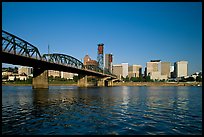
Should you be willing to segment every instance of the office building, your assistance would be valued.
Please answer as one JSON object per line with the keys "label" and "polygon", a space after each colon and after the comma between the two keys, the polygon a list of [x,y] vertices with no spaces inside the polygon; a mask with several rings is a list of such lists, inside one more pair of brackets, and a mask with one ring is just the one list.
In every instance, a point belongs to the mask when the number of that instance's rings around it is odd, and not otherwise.
{"label": "office building", "polygon": [[125,78],[128,76],[128,63],[123,63],[121,64],[113,65],[113,74],[114,74],[120,79],[122,79],[122,77]]}
{"label": "office building", "polygon": [[52,70],[48,70],[48,76],[59,77],[61,77],[61,72],[60,71]]}
{"label": "office building", "polygon": [[61,71],[61,78],[69,79],[73,79],[74,75],[74,73],[65,72]]}
{"label": "office building", "polygon": [[175,75],[178,79],[179,78],[188,76],[188,62],[186,61],[179,61],[174,63],[174,69]]}
{"label": "office building", "polygon": [[133,66],[129,66],[128,69],[128,76],[129,78],[134,77],[138,77],[142,76],[142,66],[140,65],[131,65]]}
{"label": "office building", "polygon": [[28,76],[32,76],[32,74],[33,68],[24,66],[22,66],[18,68],[18,74],[23,74],[24,73]]}
{"label": "office building", "polygon": [[170,74],[170,62],[161,62],[161,75],[167,75],[167,76],[169,79],[171,75]]}
{"label": "office building", "polygon": [[159,60],[151,60],[151,61],[146,63],[146,69],[147,67],[146,71],[146,75],[149,76],[154,72],[161,72],[161,61]]}
{"label": "office building", "polygon": [[122,79],[122,73],[123,73],[122,69],[122,65],[120,64],[116,64],[118,65],[113,65],[113,74],[117,76],[119,79]]}
{"label": "office building", "polygon": [[146,72],[146,76],[150,76],[150,79],[157,80],[162,80],[165,79],[166,81],[169,76],[170,78],[170,63],[168,62],[161,62],[161,60],[152,60],[149,62],[147,62]]}
{"label": "office building", "polygon": [[128,63],[122,63],[122,74],[123,78],[126,78],[128,75]]}
{"label": "office building", "polygon": [[112,54],[105,54],[105,69],[106,69],[110,72],[112,73]]}

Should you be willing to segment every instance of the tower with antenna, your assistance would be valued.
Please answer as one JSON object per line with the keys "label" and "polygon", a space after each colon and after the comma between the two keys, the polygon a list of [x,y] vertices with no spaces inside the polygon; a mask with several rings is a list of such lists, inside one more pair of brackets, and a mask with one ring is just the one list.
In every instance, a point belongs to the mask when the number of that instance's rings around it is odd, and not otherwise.
{"label": "tower with antenna", "polygon": [[104,44],[102,43],[100,44],[98,44],[97,58],[98,63],[100,68],[103,69],[104,69],[104,54],[103,56]]}

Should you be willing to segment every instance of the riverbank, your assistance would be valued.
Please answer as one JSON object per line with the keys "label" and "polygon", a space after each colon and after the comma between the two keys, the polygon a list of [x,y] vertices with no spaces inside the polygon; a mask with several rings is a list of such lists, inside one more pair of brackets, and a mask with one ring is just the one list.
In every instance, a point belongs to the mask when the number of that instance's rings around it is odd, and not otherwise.
{"label": "riverbank", "polygon": [[202,82],[128,82],[122,83],[124,82],[117,82],[119,83],[114,83],[114,86],[202,86]]}
{"label": "riverbank", "polygon": [[[124,82],[117,82],[119,83],[114,83],[113,86],[202,86],[202,82],[178,82],[180,83],[176,82],[128,82],[122,83]],[[22,84],[6,83],[2,83],[2,86],[32,86],[32,84]],[[71,84],[70,83],[68,84],[62,83],[64,84],[60,83],[62,84],[49,84],[49,86],[77,86],[77,83]]]}
{"label": "riverbank", "polygon": [[[9,83],[5,83],[1,85],[4,86],[32,86],[32,84],[15,84]],[[49,84],[49,86],[77,86],[77,84]]]}

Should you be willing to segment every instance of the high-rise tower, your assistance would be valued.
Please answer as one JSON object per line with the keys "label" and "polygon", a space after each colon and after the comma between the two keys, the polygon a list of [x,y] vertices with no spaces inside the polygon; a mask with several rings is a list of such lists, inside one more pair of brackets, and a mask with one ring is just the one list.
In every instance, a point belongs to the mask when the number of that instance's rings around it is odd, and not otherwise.
{"label": "high-rise tower", "polygon": [[104,54],[103,56],[104,44],[102,43],[100,44],[98,44],[98,49],[97,53],[98,51],[97,55],[98,53],[97,59],[99,66],[101,69],[104,69],[104,56],[103,58]]}
{"label": "high-rise tower", "polygon": [[106,69],[110,72],[112,73],[112,54],[105,54],[105,69]]}

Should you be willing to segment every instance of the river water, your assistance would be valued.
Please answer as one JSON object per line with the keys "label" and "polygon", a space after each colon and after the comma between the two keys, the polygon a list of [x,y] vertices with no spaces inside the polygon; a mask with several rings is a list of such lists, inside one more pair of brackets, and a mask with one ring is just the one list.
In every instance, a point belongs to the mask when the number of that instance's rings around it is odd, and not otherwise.
{"label": "river water", "polygon": [[85,88],[80,88],[72,86],[50,86],[48,90],[33,90],[31,86],[2,86],[2,134],[5,135],[68,135],[87,135],[91,134],[96,135],[161,135],[202,135],[202,87],[121,87]]}

